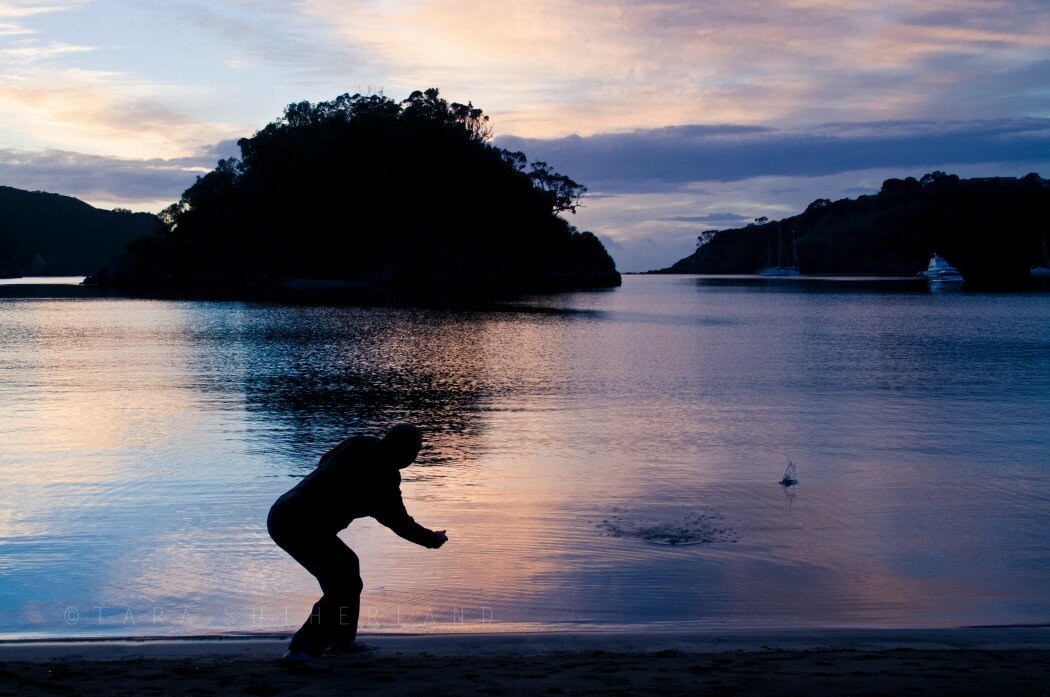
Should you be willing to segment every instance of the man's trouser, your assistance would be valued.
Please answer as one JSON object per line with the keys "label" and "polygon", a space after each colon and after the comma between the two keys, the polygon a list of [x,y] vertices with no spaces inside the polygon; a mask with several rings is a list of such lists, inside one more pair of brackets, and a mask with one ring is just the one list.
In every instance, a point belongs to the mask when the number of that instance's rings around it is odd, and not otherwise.
{"label": "man's trouser", "polygon": [[358,556],[334,534],[320,534],[288,525],[272,509],[267,522],[270,535],[278,545],[318,579],[323,595],[313,606],[310,616],[293,637],[289,647],[289,651],[302,651],[318,656],[331,644],[352,642],[356,637],[360,608],[360,595],[363,587]]}

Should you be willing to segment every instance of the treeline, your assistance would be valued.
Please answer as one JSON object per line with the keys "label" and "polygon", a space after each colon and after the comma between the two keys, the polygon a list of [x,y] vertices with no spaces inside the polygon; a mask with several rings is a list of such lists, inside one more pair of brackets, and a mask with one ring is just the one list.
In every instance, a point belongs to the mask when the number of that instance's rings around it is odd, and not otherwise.
{"label": "treeline", "polygon": [[129,242],[156,229],[157,219],[153,214],[97,209],[78,199],[53,193],[27,191],[0,185],[0,277],[55,275],[85,275],[93,272],[126,247]]}
{"label": "treeline", "polygon": [[471,104],[448,103],[432,88],[398,102],[382,95],[343,95],[329,102],[290,104],[282,117],[239,143],[241,157],[221,161],[161,214],[162,230],[134,242],[125,254],[90,280],[142,293],[239,296],[279,292],[290,279],[350,280],[364,287],[417,291],[439,286],[481,291],[492,289],[534,290],[619,285],[620,277],[611,258],[595,235],[575,230],[560,214],[573,213],[586,188],[540,162],[529,162],[524,154],[491,147],[489,117]]}
{"label": "treeline", "polygon": [[660,273],[750,274],[767,264],[771,242],[775,253],[778,225],[788,245],[793,233],[803,274],[855,274],[912,275],[925,267],[934,251],[947,258],[967,278],[967,287],[1006,287],[1027,284],[1029,268],[1042,263],[1043,235],[1050,235],[1050,182],[1033,173],[1020,178],[994,178],[965,179],[935,171],[920,178],[887,179],[877,194],[833,201],[818,198],[802,214],[776,221],[761,219],[746,227],[701,233],[696,252]]}

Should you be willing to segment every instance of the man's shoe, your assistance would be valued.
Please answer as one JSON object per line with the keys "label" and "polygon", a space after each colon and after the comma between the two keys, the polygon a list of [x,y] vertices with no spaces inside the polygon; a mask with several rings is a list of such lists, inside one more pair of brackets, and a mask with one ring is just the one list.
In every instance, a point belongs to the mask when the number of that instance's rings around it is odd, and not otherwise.
{"label": "man's shoe", "polygon": [[296,669],[315,670],[322,670],[324,666],[319,656],[314,655],[303,651],[293,651],[289,650],[277,661],[283,666]]}
{"label": "man's shoe", "polygon": [[353,641],[351,642],[338,642],[333,644],[329,649],[329,655],[344,656],[373,651],[378,647],[365,644],[359,641]]}

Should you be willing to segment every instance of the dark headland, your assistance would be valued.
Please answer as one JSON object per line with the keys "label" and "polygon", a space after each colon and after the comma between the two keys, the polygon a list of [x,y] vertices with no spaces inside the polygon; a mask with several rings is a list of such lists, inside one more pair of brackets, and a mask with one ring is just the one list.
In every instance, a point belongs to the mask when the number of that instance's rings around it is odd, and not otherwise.
{"label": "dark headland", "polygon": [[156,217],[147,213],[134,213],[123,209],[109,210],[98,209],[76,198],[50,193],[0,186],[0,278],[26,276],[78,276],[93,272],[126,247],[129,241],[155,230]]}
{"label": "dark headland", "polygon": [[920,178],[887,179],[877,194],[833,201],[818,198],[800,214],[777,221],[760,218],[746,227],[704,232],[699,237],[696,252],[657,273],[750,274],[776,260],[778,227],[783,240],[783,255],[788,259],[793,238],[802,274],[912,275],[925,268],[934,251],[949,260],[966,277],[968,287],[1022,287],[1029,282],[1029,268],[1043,264],[1043,235],[1050,237],[1050,181],[1034,173],[1018,178],[965,179],[935,171]]}
{"label": "dark headland", "polygon": [[445,294],[477,297],[491,294],[618,286],[622,279],[597,236],[576,230],[562,215],[574,212],[586,187],[519,152],[510,152],[490,145],[489,117],[471,104],[449,103],[431,88],[398,102],[381,95],[342,95],[329,102],[290,104],[282,117],[239,143],[241,156],[220,161],[214,170],[196,180],[175,204],[162,211],[156,232],[133,242],[126,252],[86,281],[136,295],[247,298],[325,296],[432,297]]}

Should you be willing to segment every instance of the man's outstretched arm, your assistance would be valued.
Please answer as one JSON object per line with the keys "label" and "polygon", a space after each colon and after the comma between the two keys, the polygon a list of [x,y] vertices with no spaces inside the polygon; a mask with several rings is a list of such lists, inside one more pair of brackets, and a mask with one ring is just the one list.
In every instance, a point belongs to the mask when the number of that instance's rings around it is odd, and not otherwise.
{"label": "man's outstretched arm", "polygon": [[432,531],[416,522],[409,514],[404,504],[399,489],[395,496],[390,496],[372,515],[376,520],[402,538],[419,545],[429,548],[436,549],[442,546],[447,540],[445,533]]}

